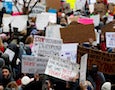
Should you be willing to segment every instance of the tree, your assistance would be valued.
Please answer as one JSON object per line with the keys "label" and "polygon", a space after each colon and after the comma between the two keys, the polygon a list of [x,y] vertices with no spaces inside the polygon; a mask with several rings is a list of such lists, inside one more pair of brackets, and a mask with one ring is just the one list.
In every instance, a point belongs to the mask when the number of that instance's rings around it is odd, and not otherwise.
{"label": "tree", "polygon": [[[42,1],[40,0],[33,0],[35,1],[31,0],[20,0],[22,1],[21,6],[22,4],[22,14],[27,15],[30,13],[31,13],[32,10],[38,2]],[[16,5],[20,4],[19,0],[13,0],[13,2],[15,6],[19,13],[21,13],[21,11],[20,11],[18,6]],[[29,8],[30,4],[33,3],[34,2],[33,6],[32,6],[30,10]]]}

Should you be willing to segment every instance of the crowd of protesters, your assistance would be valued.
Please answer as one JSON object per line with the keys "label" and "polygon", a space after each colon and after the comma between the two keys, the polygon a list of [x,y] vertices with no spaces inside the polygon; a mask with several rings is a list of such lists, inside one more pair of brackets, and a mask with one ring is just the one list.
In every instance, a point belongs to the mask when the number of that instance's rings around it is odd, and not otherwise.
{"label": "crowd of protesters", "polygon": [[[36,35],[45,36],[45,30],[37,30],[35,24],[35,19],[31,18],[29,19],[27,23],[27,32],[26,34],[21,32],[22,33],[18,32],[14,33],[13,32],[7,33],[5,33],[5,35],[0,37],[0,90],[112,90],[110,89],[114,90],[114,88],[112,88],[112,83],[110,79],[106,77],[103,73],[98,71],[98,67],[97,65],[93,65],[91,70],[87,70],[87,75],[86,81],[84,86],[82,83],[79,83],[79,74],[70,81],[66,81],[56,78],[43,74],[36,73],[34,74],[25,73],[21,73],[21,65],[22,55],[26,54],[27,55],[32,55],[33,36]],[[89,42],[87,43],[84,42],[82,45],[85,47],[96,49],[101,50],[99,51],[115,52],[115,49],[113,48],[107,48],[106,45],[105,36],[102,32],[100,35],[100,41],[99,45],[95,45],[95,43],[92,38],[89,38]],[[57,24],[59,24],[63,27],[66,27],[68,24],[67,20],[67,16],[73,15],[75,13],[73,12],[67,14],[63,13],[63,11],[59,10],[61,11],[57,12]],[[13,59],[11,62],[8,54],[4,53],[7,48],[12,50],[15,54]],[[82,13],[86,16],[88,16],[89,12],[84,12],[76,11],[76,13]],[[105,25],[105,22],[101,22],[100,24],[102,24],[97,28],[100,28]],[[99,30],[96,31],[99,32]],[[1,21],[0,23],[2,23]],[[97,29],[96,27],[95,29]]]}

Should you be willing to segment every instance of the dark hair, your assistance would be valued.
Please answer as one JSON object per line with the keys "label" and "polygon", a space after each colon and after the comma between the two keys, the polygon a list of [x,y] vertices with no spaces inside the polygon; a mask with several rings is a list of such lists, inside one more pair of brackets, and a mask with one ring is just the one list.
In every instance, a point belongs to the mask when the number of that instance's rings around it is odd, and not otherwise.
{"label": "dark hair", "polygon": [[11,74],[11,71],[9,67],[8,66],[4,66],[3,65],[2,70],[5,69],[7,69]]}

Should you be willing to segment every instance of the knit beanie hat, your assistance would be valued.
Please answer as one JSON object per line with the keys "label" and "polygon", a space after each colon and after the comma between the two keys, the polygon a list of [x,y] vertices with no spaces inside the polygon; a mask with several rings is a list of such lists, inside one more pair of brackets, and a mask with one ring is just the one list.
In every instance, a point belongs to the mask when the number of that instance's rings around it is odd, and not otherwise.
{"label": "knit beanie hat", "polygon": [[106,82],[102,85],[101,90],[111,90],[111,83],[110,82]]}

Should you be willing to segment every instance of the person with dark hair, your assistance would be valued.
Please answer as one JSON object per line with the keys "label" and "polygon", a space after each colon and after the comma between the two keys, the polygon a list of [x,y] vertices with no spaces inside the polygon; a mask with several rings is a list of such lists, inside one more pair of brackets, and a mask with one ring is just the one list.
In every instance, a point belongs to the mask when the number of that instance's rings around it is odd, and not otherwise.
{"label": "person with dark hair", "polygon": [[0,80],[0,83],[2,83],[4,87],[5,88],[8,83],[12,81],[14,81],[13,77],[12,77],[10,68],[7,66],[3,66],[2,69],[2,80]]}

